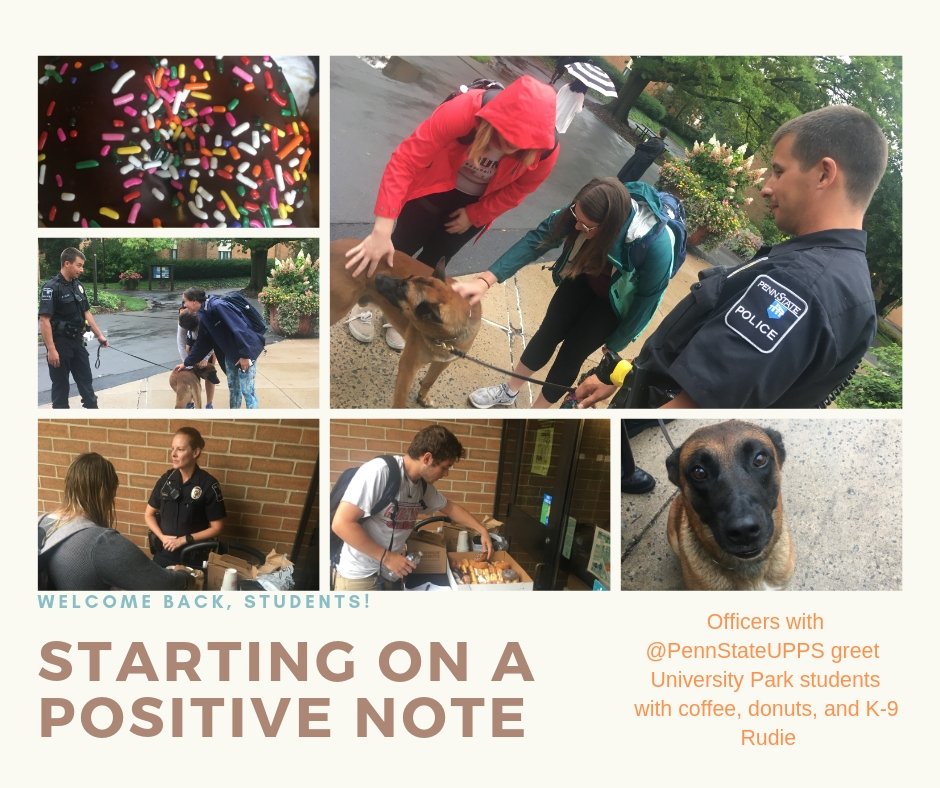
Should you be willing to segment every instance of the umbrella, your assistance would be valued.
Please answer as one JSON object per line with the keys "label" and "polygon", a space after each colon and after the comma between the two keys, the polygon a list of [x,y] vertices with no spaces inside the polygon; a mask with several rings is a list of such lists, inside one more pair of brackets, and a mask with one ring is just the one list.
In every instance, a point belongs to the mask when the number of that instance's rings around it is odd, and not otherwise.
{"label": "umbrella", "polygon": [[618,95],[615,85],[608,75],[599,67],[587,62],[575,62],[565,66],[566,70],[575,78],[592,89],[606,96],[616,97]]}

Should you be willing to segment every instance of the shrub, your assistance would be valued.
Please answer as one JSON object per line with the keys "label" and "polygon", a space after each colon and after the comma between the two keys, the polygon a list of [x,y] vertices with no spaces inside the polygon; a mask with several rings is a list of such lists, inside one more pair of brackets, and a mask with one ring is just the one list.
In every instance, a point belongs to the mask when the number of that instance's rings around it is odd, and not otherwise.
{"label": "shrub", "polygon": [[667,114],[666,109],[660,101],[646,92],[642,92],[638,97],[635,103],[635,107],[652,119],[661,123],[666,119]]}
{"label": "shrub", "polygon": [[267,280],[267,284],[258,295],[259,301],[266,306],[269,324],[272,311],[276,310],[278,323],[284,334],[289,336],[297,332],[301,318],[308,315],[317,318],[319,309],[319,260],[312,262],[309,255],[305,256],[299,254],[296,260],[287,259],[280,261],[276,259]]}
{"label": "shrub", "polygon": [[737,231],[725,244],[729,250],[743,259],[750,259],[754,254],[762,245],[762,240],[752,227],[746,227]]}
{"label": "shrub", "polygon": [[864,408],[897,409],[902,407],[902,349],[900,345],[890,344],[872,350],[870,354],[876,359],[873,365],[864,360],[858,370],[844,390],[835,400],[838,408]]}

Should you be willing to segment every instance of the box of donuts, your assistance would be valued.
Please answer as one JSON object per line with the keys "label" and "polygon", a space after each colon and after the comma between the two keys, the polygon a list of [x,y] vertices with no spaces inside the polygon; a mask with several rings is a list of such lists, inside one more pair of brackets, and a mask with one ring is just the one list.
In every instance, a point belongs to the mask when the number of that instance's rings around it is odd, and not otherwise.
{"label": "box of donuts", "polygon": [[480,552],[447,552],[448,581],[453,590],[462,591],[533,590],[533,580],[508,552],[497,550],[493,554],[490,560],[484,560]]}

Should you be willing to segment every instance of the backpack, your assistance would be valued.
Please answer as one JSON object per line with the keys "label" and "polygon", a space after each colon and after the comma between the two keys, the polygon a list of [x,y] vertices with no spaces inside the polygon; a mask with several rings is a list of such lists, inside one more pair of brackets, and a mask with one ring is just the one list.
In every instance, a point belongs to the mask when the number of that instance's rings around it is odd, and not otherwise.
{"label": "backpack", "polygon": [[[441,105],[460,95],[475,89],[484,90],[481,107],[486,105],[490,101],[505,87],[502,83],[484,78],[478,78],[452,92],[441,101]],[[473,128],[466,134],[456,139],[459,143],[468,145],[472,144],[477,129]],[[555,142],[551,149],[543,150],[539,157],[542,162],[551,155],[558,146],[559,138],[557,130],[555,130]]]}
{"label": "backpack", "polygon": [[[350,482],[361,466],[349,468],[343,471],[332,488],[330,494],[330,561],[333,566],[337,565],[344,542],[332,529],[332,523],[337,509]],[[396,521],[398,506],[398,495],[401,483],[401,472],[396,458],[391,455],[382,455],[381,458],[389,468],[389,476],[381,495],[373,507],[373,513],[380,512],[389,505],[393,505],[392,521]],[[426,480],[421,479],[421,497],[425,494],[427,486]]]}
{"label": "backpack", "polygon": [[236,291],[220,296],[219,300],[236,310],[244,316],[250,328],[262,338],[262,345],[264,345],[263,337],[268,327],[258,310],[240,293]]}
{"label": "backpack", "polygon": [[[654,241],[661,235],[667,225],[674,235],[673,261],[669,278],[673,278],[686,259],[687,234],[685,210],[680,200],[670,193],[657,190],[657,195],[662,205],[665,221],[660,223],[644,237],[634,242],[633,249],[634,258],[640,265]],[[629,189],[630,184],[624,184]],[[631,190],[631,197],[635,196]]]}

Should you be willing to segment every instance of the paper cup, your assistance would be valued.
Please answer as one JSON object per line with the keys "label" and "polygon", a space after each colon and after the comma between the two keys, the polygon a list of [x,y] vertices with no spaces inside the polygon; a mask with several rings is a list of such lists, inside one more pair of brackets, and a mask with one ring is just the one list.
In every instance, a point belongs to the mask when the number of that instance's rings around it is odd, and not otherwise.
{"label": "paper cup", "polygon": [[237,590],[237,570],[231,567],[226,569],[222,580],[220,590]]}

